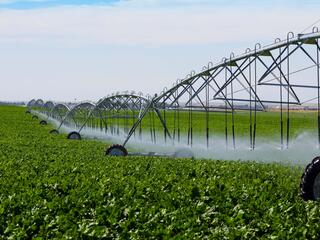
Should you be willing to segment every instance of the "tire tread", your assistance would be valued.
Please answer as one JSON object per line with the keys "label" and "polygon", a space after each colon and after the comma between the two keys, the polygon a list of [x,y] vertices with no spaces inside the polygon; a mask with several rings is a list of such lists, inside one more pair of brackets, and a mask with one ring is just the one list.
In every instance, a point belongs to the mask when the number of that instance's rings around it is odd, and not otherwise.
{"label": "tire tread", "polygon": [[317,176],[320,172],[320,157],[317,157],[313,159],[311,163],[307,165],[303,174],[302,175],[300,183],[300,195],[305,201],[312,200],[317,200],[314,195],[313,188],[314,182]]}

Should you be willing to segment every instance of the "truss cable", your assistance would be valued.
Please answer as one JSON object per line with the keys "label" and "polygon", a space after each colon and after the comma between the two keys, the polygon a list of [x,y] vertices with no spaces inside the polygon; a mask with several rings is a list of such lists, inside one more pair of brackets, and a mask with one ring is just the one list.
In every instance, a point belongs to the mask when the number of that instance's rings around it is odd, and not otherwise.
{"label": "truss cable", "polygon": [[[136,121],[137,112],[138,112],[136,104],[138,103],[136,102],[135,101],[135,106],[133,106],[133,108],[131,110],[131,126],[134,126]],[[136,137],[137,134],[138,136],[139,140],[140,138],[140,132],[139,134],[140,129],[138,127],[141,126],[141,122],[140,120],[139,124],[136,129],[135,128],[134,136]],[[131,127],[129,127],[128,132],[130,131]],[[136,131],[138,129],[137,133],[136,135]]]}
{"label": "truss cable", "polygon": [[[163,112],[164,118],[164,122],[165,126],[167,121],[166,120],[166,108],[165,101],[165,97],[163,97]],[[164,138],[166,144],[167,142],[167,132],[165,128],[164,129]]]}
{"label": "truss cable", "polygon": [[[94,115],[91,121],[93,122],[93,127],[94,129],[99,128],[99,120],[98,122],[96,118]],[[84,114],[84,115],[81,122],[86,120],[87,116],[88,118],[87,114]],[[79,121],[79,126],[81,126],[80,123]],[[86,110],[87,112],[87,109]]]}
{"label": "truss cable", "polygon": [[[142,119],[139,124],[139,139],[141,142],[142,138]],[[139,98],[139,113],[141,112],[142,106],[142,100],[143,99]],[[138,119],[140,114],[138,115],[137,119]]]}
{"label": "truss cable", "polygon": [[[96,116],[93,116],[92,120],[91,120],[93,124],[93,127],[94,129],[99,128],[99,121],[96,121],[98,120],[94,117]],[[82,126],[79,124],[84,121],[86,120],[87,116],[87,114],[83,114],[83,119],[82,117],[81,122],[80,121],[78,126]],[[87,109],[86,110],[87,112]]]}
{"label": "truss cable", "polygon": [[109,113],[109,118],[110,120],[111,132],[113,136],[115,133],[115,126],[114,122],[113,113],[112,115],[113,109],[112,111],[108,111]]}
{"label": "truss cable", "polygon": [[[206,138],[207,148],[209,148],[209,85],[207,84],[205,89],[206,99]],[[208,80],[207,78],[206,81]]]}
{"label": "truss cable", "polygon": [[105,132],[107,135],[108,131],[108,123],[107,110],[105,113]]}
{"label": "truss cable", "polygon": [[[191,132],[191,148],[193,145],[193,110],[194,112],[193,105],[193,101],[191,101],[191,110],[190,114],[191,113],[190,117],[191,121],[190,124],[191,130],[190,134]],[[192,89],[191,87],[190,94],[191,92],[190,97],[192,97]]]}
{"label": "truss cable", "polygon": [[[101,112],[99,112],[101,111],[97,112],[94,110],[93,109],[94,113],[93,115],[97,115],[99,119],[98,121],[98,125],[99,124],[99,120],[100,120],[100,130],[102,133],[105,129],[104,127],[105,123],[104,118]],[[87,118],[90,117],[90,113],[89,111]]]}
{"label": "truss cable", "polygon": [[[191,100],[191,114],[190,119],[191,117],[191,124],[190,122],[191,128],[191,148],[193,145],[193,103]],[[191,90],[191,95],[190,95],[192,98],[192,87]]]}
{"label": "truss cable", "polygon": [[[254,82],[255,80],[255,88],[254,93],[255,91],[254,98],[254,118],[253,135],[253,149],[255,149],[256,135],[256,130],[257,114],[257,93],[258,95],[257,90],[257,57],[255,54],[254,66],[255,78]],[[257,52],[256,49],[255,47],[255,52]]]}
{"label": "truss cable", "polygon": [[[173,144],[175,143],[176,135],[176,128],[177,122],[176,124],[177,118],[177,109],[180,107],[176,104],[178,103],[174,104],[177,106],[174,109],[174,113],[173,126],[174,130],[173,128]],[[175,100],[177,97],[177,90],[175,90],[173,94]]]}
{"label": "truss cable", "polygon": [[113,111],[111,118],[112,116],[112,121],[114,128],[113,126],[114,130],[114,135],[117,135],[117,119],[115,113],[115,111]]}
{"label": "truss cable", "polygon": [[109,112],[107,113],[109,116],[109,123],[111,134],[114,135],[114,126],[112,117],[112,113],[111,113],[110,109],[105,111]]}
{"label": "truss cable", "polygon": [[[307,70],[313,68],[317,66],[316,64],[309,66],[295,71],[290,73],[290,75],[291,75]],[[243,88],[236,91],[234,91],[234,93],[238,93],[244,91],[246,91],[250,88],[248,87],[244,88]],[[271,82],[275,80],[279,80],[279,77],[274,77],[276,78],[273,78],[263,82],[263,83],[267,83]],[[252,85],[253,88],[256,85]],[[287,76],[286,74],[283,76]],[[229,93],[228,95],[230,95]]]}
{"label": "truss cable", "polygon": [[192,101],[192,89],[193,88],[189,87],[189,103],[190,101],[189,108],[189,117],[188,121],[189,125],[188,132],[188,146],[189,144],[192,148],[193,141],[193,137],[192,120],[192,110],[193,112],[192,107],[193,107],[192,104],[193,104]]}
{"label": "truss cable", "polygon": [[116,121],[114,111],[115,111],[113,107],[112,110],[110,112],[110,121],[112,125],[113,135],[116,135],[117,133]]}
{"label": "truss cable", "polygon": [[104,130],[103,121],[103,117],[100,112],[100,131],[102,132]]}
{"label": "truss cable", "polygon": [[317,38],[317,88],[318,86],[317,91],[317,100],[318,106],[317,104],[318,116],[318,120],[317,118],[318,122],[318,149],[320,145],[320,74],[319,57],[319,41]]}
{"label": "truss cable", "polygon": [[150,132],[151,142],[154,143],[153,136],[152,121],[152,114],[149,110],[149,115],[148,113],[149,117],[149,124]]}
{"label": "truss cable", "polygon": [[313,27],[317,24],[320,23],[320,19],[318,19],[318,20],[309,26],[304,29],[301,33],[302,35],[304,33],[309,29]]}
{"label": "truss cable", "polygon": [[[128,101],[126,105],[127,105],[127,114],[126,118],[127,118],[126,134],[129,134],[130,129],[131,129],[130,125],[132,126],[134,125],[134,121],[131,121],[135,118],[134,117],[135,112],[134,114],[135,103],[136,104],[133,99],[134,98],[130,97],[130,102]],[[136,139],[136,129],[137,129],[136,127],[133,133],[134,139]]]}
{"label": "truss cable", "polygon": [[283,141],[284,137],[283,120],[283,88],[282,83],[283,85],[282,78],[282,73],[281,75],[282,70],[282,66],[281,62],[282,62],[281,52],[281,48],[279,48],[280,63],[279,64],[279,71],[280,89],[280,138],[281,150],[283,150],[283,145],[284,147]]}
{"label": "truss cable", "polygon": [[[117,123],[117,135],[121,134],[120,133],[119,129],[120,131],[119,127],[120,129],[120,119],[118,113],[117,114],[116,118],[117,116],[117,121],[116,119]],[[117,110],[117,112],[118,112],[118,111]]]}
{"label": "truss cable", "polygon": [[[94,127],[92,128],[96,129],[99,128],[99,121],[97,121],[96,116],[93,116],[92,120]],[[86,114],[84,114],[82,119],[85,120],[86,116]],[[80,122],[78,122],[78,128],[80,126]]]}
{"label": "truss cable", "polygon": [[[226,150],[228,150],[228,108],[227,101],[225,101],[225,138],[226,146]],[[228,79],[226,78],[228,78],[227,73],[226,64],[225,67],[225,85],[226,83],[227,84]],[[227,90],[228,86],[226,85],[226,86],[225,89],[225,93],[226,97],[228,95],[228,91]]]}
{"label": "truss cable", "polygon": [[[190,145],[190,120],[191,122],[190,114],[191,116],[190,111],[191,110],[190,103],[191,105],[190,101],[189,102],[188,117],[188,130],[187,137],[188,141],[187,139],[188,145]],[[189,96],[189,100],[190,100],[190,89],[188,90]]]}
{"label": "truss cable", "polygon": [[188,125],[187,140],[187,144],[190,145],[190,119],[191,121],[190,116],[190,108],[189,106],[188,113]]}
{"label": "truss cable", "polygon": [[[231,99],[232,109],[232,139],[233,147],[234,151],[236,147],[235,144],[235,118],[234,114],[235,110],[234,109],[234,96],[233,81],[231,81],[231,97],[232,101]],[[232,69],[232,65],[230,68],[230,73],[232,77],[233,74]]]}
{"label": "truss cable", "polygon": [[110,117],[108,116],[108,112],[106,108],[104,106],[104,109],[102,111],[104,112],[105,116],[106,129],[106,133],[108,133],[109,130],[111,134],[111,128],[110,130],[111,124],[109,123],[110,119],[109,121]]}
{"label": "truss cable", "polygon": [[129,115],[128,110],[128,106],[127,104],[129,103],[126,103],[124,107],[125,107],[124,116],[124,121],[125,119],[124,123],[125,123],[124,129],[124,133],[126,133],[127,135],[128,131],[127,133],[128,125],[128,121]]}
{"label": "truss cable", "polygon": [[173,146],[175,141],[176,135],[176,123],[177,111],[177,107],[174,107],[173,120],[173,136],[172,141],[173,139]]}
{"label": "truss cable", "polygon": [[[249,90],[250,90],[249,94],[250,98],[249,105],[249,118],[250,124],[249,128],[250,132],[249,134],[250,140],[250,149],[253,149],[253,145],[252,132],[253,128],[252,127],[252,72],[251,63],[249,66]],[[249,62],[251,62],[251,56],[249,59]]]}
{"label": "truss cable", "polygon": [[[80,117],[78,122],[77,123],[77,128],[81,127],[80,126],[80,123],[84,120],[85,120],[86,113],[85,113],[87,109],[85,109],[82,113],[82,117]],[[95,129],[98,128],[98,123],[94,115],[92,119],[93,120],[91,120],[93,124],[93,127],[91,128]]]}
{"label": "truss cable", "polygon": [[[124,106],[125,107],[124,112],[122,109],[120,113],[121,115],[122,114],[122,111],[124,115],[123,124],[123,129],[124,133],[127,133],[127,108],[128,107]],[[120,118],[121,116],[120,114]]]}
{"label": "truss cable", "polygon": [[[132,106],[130,118],[131,118],[131,124],[129,125],[134,126],[135,122],[135,117],[137,109],[136,111],[134,106]],[[134,131],[134,138],[136,138],[136,131]],[[130,130],[130,126],[128,129],[128,134]],[[139,124],[140,126],[141,121]],[[139,134],[138,135],[139,137]]]}
{"label": "truss cable", "polygon": [[[94,126],[92,127],[95,129],[99,128],[99,121],[97,121],[96,116],[93,116],[92,121]],[[81,123],[84,119],[85,121],[85,116],[87,115],[83,114],[83,118],[82,116]],[[80,120],[78,123],[78,128],[80,125],[79,126],[80,122]]]}
{"label": "truss cable", "polygon": [[315,97],[304,101],[303,103],[302,101],[300,105],[302,105],[306,103],[311,102],[314,100],[317,100],[318,98],[319,97]]}
{"label": "truss cable", "polygon": [[157,140],[156,142],[156,135],[155,120],[155,113],[153,109],[152,114],[152,118],[153,132],[154,143],[156,144]]}
{"label": "truss cable", "polygon": [[[177,118],[178,118],[177,120],[178,126],[177,125],[178,130],[178,143],[180,143],[180,133],[181,135],[180,130],[180,110],[179,105],[180,107],[179,100],[178,98],[177,103],[178,107],[177,112]],[[178,89],[177,87],[177,91],[176,94],[177,94],[176,98],[177,98],[179,94]]]}
{"label": "truss cable", "polygon": [[[287,150],[289,148],[290,132],[290,87],[289,89],[290,83],[290,49],[290,45],[288,42],[287,53],[288,57],[287,58],[287,75],[288,73],[287,82],[288,86],[287,91],[287,125],[287,129],[286,134],[287,132],[286,141],[286,146]],[[288,41],[289,43],[289,40]]]}

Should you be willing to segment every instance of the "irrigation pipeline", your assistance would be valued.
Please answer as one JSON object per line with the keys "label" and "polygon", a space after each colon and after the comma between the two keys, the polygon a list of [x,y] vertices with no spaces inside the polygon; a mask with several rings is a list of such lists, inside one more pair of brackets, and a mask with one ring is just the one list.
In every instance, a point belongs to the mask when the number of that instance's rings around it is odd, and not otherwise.
{"label": "irrigation pipeline", "polygon": [[[239,120],[239,115],[248,112],[248,147],[252,150],[256,149],[261,139],[261,117],[272,109],[278,109],[279,115],[279,123],[280,149],[289,149],[294,127],[291,111],[297,108],[301,109],[311,107],[310,103],[316,104],[317,116],[317,145],[320,146],[320,126],[319,39],[320,35],[316,27],[312,32],[308,34],[298,34],[288,33],[285,40],[276,39],[273,44],[263,47],[257,43],[252,51],[249,47],[242,55],[236,56],[232,53],[229,58],[225,58],[219,63],[215,65],[210,63],[202,69],[200,73],[191,72],[185,79],[177,81],[171,88],[165,88],[159,95],[151,96],[126,92],[113,94],[101,99],[95,104],[86,102],[70,105],[61,103],[45,102],[41,99],[29,101],[29,109],[35,112],[40,112],[60,122],[57,131],[63,126],[72,126],[74,131],[79,133],[88,128],[96,128],[108,135],[121,137],[124,141],[118,143],[124,146],[131,139],[138,138],[142,141],[156,144],[163,142],[168,145],[183,144],[193,148],[196,139],[203,138],[207,149],[215,148],[213,137],[221,137],[222,131],[225,139],[225,149],[230,150],[237,150],[237,139],[244,136],[237,136],[242,131],[243,125]],[[219,130],[222,121],[224,121],[224,131]],[[224,116],[220,118],[222,111]]]}
{"label": "irrigation pipeline", "polygon": [[[311,33],[295,35],[290,31],[284,40],[276,39],[273,44],[263,47],[258,42],[253,49],[248,48],[243,55],[235,56],[232,52],[229,58],[224,58],[216,65],[210,63],[197,74],[193,71],[182,80],[178,80],[171,88],[166,88],[158,95],[153,96],[126,92],[113,94],[101,99],[95,104],[88,102],[76,104],[55,103],[51,101],[45,102],[41,99],[29,101],[27,113],[33,113],[54,122],[58,127],[50,133],[59,133],[60,128],[69,132],[68,138],[81,140],[81,134],[104,138],[116,143],[106,150],[106,155],[127,156],[126,144],[136,149],[148,149],[154,152],[136,154],[152,156],[165,155],[171,150],[170,156],[179,157],[195,156],[222,159],[238,159],[270,161],[277,159],[308,161],[319,153],[320,141],[320,72],[319,57],[320,49],[319,42],[320,34],[316,26]],[[304,200],[320,200],[320,157],[315,157],[307,166],[300,183],[301,195]],[[299,125],[294,116],[294,109],[299,111],[310,108],[316,112],[315,114],[304,113],[304,123]],[[312,129],[307,129],[310,124],[310,115],[318,125]],[[312,133],[297,134],[298,130]],[[272,124],[275,118],[277,114],[278,123]],[[280,144],[277,149],[274,139]],[[192,152],[185,150],[186,145]],[[180,147],[185,149],[176,151]]]}

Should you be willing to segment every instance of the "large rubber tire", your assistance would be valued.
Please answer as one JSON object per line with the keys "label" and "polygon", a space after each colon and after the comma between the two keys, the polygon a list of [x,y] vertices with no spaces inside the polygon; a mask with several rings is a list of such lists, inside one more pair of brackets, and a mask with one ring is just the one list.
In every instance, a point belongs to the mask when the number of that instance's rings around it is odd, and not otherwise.
{"label": "large rubber tire", "polygon": [[108,149],[107,147],[106,154],[106,155],[111,156],[127,156],[128,154],[128,153],[125,147],[121,145],[117,144],[113,144],[115,145],[111,145]]}
{"label": "large rubber tire", "polygon": [[81,136],[78,132],[74,131],[72,132],[70,132],[67,137],[67,139],[74,140],[81,140]]}
{"label": "large rubber tire", "polygon": [[43,120],[42,119],[39,123],[39,124],[44,126],[47,125],[47,121]]}
{"label": "large rubber tire", "polygon": [[32,118],[33,119],[38,119],[38,116],[37,115],[33,115]]}
{"label": "large rubber tire", "polygon": [[315,157],[310,164],[308,164],[301,178],[300,187],[300,194],[302,198],[306,201],[310,200],[314,200],[315,201],[320,200],[320,157]]}
{"label": "large rubber tire", "polygon": [[28,110],[24,113],[28,114],[32,113]]}
{"label": "large rubber tire", "polygon": [[55,129],[52,130],[48,133],[53,134],[59,134],[59,131]]}

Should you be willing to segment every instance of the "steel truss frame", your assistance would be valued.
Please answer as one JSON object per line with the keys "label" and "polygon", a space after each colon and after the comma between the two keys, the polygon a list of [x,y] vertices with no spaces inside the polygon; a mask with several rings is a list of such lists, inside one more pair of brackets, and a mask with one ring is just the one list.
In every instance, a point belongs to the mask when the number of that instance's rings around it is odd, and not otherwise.
{"label": "steel truss frame", "polygon": [[[257,124],[257,113],[261,111],[267,111],[268,105],[280,105],[280,138],[281,148],[288,148],[290,141],[290,107],[297,105],[302,105],[308,101],[303,101],[298,89],[314,89],[317,93],[313,100],[317,101],[318,123],[318,144],[320,144],[320,75],[319,56],[320,50],[319,41],[320,35],[317,28],[313,28],[313,33],[295,36],[292,32],[288,33],[285,40],[276,39],[272,45],[263,47],[259,44],[255,45],[254,49],[247,49],[243,55],[235,56],[232,52],[228,58],[223,58],[221,62],[215,65],[210,62],[199,74],[193,71],[182,80],[177,80],[171,88],[165,88],[159,95],[144,97],[140,94],[126,92],[114,94],[101,99],[95,104],[87,102],[81,103],[71,108],[63,104],[44,103],[41,99],[28,102],[28,107],[38,107],[42,106],[46,109],[47,114],[61,122],[59,128],[72,120],[81,133],[83,128],[87,127],[93,119],[100,119],[98,126],[107,134],[118,135],[120,125],[124,126],[123,132],[126,136],[122,146],[125,146],[138,129],[141,138],[141,123],[144,118],[157,116],[161,123],[165,141],[180,141],[181,135],[179,124],[180,111],[188,112],[187,144],[193,146],[194,126],[193,120],[195,111],[201,111],[205,113],[206,129],[205,135],[207,147],[210,147],[210,113],[217,112],[224,114],[225,124],[225,134],[226,147],[236,148],[235,115],[238,111],[249,110],[250,140],[250,146],[253,150],[256,146]],[[292,82],[292,76],[304,70],[308,70],[316,67],[315,76],[316,81],[312,85]],[[299,55],[300,61],[309,61],[313,65],[296,70],[294,64],[301,68],[301,64],[294,63],[294,55]],[[168,111],[173,112],[174,118],[174,129],[169,129],[165,116]],[[78,123],[74,116],[77,111],[86,116],[86,120]],[[155,144],[155,129],[150,129],[151,139]],[[264,94],[266,88],[270,89],[275,93],[268,96]],[[124,121],[123,125],[119,123],[120,119]]]}
{"label": "steel truss frame", "polygon": [[[317,97],[312,100],[317,99],[318,111],[318,143],[320,144],[320,110],[319,65],[319,51],[320,53],[319,41],[320,35],[317,28],[314,28],[312,33],[303,35],[299,34],[296,38],[292,32],[287,34],[287,38],[283,41],[276,39],[274,44],[262,48],[260,44],[256,44],[253,50],[247,49],[245,54],[235,57],[233,52],[229,58],[225,58],[215,66],[211,63],[204,67],[201,72],[197,74],[193,71],[184,80],[178,80],[171,88],[167,89],[154,97],[141,116],[133,126],[128,135],[123,145],[127,143],[142,119],[148,111],[155,110],[159,113],[158,116],[163,121],[165,130],[165,135],[173,136],[173,142],[176,138],[176,129],[170,132],[166,126],[165,115],[167,111],[174,111],[178,114],[179,110],[189,110],[188,144],[192,146],[193,141],[192,116],[192,112],[201,110],[206,113],[206,121],[207,129],[206,133],[207,145],[209,148],[209,113],[215,111],[224,111],[225,115],[225,121],[227,122],[230,114],[232,123],[231,132],[233,149],[236,147],[235,140],[235,119],[234,115],[236,111],[247,110],[250,112],[250,146],[253,150],[256,145],[257,112],[262,111],[266,111],[266,104],[279,104],[280,108],[281,148],[289,148],[290,134],[290,107],[293,105],[303,105],[295,89],[317,89]],[[314,85],[300,84],[294,84],[290,82],[291,75],[300,72],[291,70],[291,60],[293,55],[298,52],[303,57],[312,62],[316,68],[316,81]],[[265,86],[274,88],[274,91],[279,92],[279,99],[274,99],[263,98],[261,92]],[[229,131],[227,123],[225,128],[226,146],[229,146]],[[211,103],[221,100],[225,106],[216,106]],[[235,96],[240,92],[245,92],[247,95],[240,98]],[[247,103],[248,107],[244,109],[238,103]],[[305,46],[313,46],[312,54]],[[233,88],[237,83],[241,88],[236,90]],[[312,68],[308,67],[301,70]],[[179,133],[177,138],[180,138]]]}

